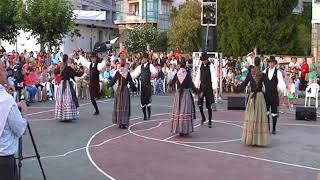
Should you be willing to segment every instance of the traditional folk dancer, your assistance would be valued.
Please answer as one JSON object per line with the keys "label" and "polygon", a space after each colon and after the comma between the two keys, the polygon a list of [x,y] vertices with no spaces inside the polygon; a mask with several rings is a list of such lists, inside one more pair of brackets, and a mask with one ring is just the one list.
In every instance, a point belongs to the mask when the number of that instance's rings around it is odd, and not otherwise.
{"label": "traditional folk dancer", "polygon": [[67,55],[63,55],[63,62],[61,74],[61,79],[62,79],[58,90],[57,91],[56,103],[55,108],[55,118],[60,121],[65,121],[74,120],[78,118],[78,109],[79,105],[78,101],[74,87],[74,85],[71,81],[72,78],[74,81],[75,71],[69,66],[68,65],[68,57]]}
{"label": "traditional folk dancer", "polygon": [[84,66],[89,69],[90,79],[89,87],[90,95],[91,102],[95,109],[94,115],[99,115],[99,110],[95,99],[99,97],[100,89],[100,82],[99,77],[100,71],[104,69],[106,65],[107,64],[105,60],[100,63],[96,60],[98,60],[97,54],[94,52],[92,52],[90,56],[90,58],[91,62],[90,62],[83,58],[84,59],[79,59],[80,63]]}
{"label": "traditional folk dancer", "polygon": [[217,76],[216,71],[213,64],[209,62],[208,57],[206,52],[203,52],[201,57],[201,61],[200,68],[196,75],[195,80],[195,84],[196,88],[200,89],[200,93],[199,97],[198,102],[199,109],[202,117],[202,123],[203,125],[206,120],[203,110],[204,98],[206,99],[206,107],[208,110],[209,125],[208,123],[209,128],[212,128],[212,104],[213,104],[215,100],[214,96],[215,92],[214,92],[217,88]]}
{"label": "traditional folk dancer", "polygon": [[193,120],[196,119],[196,114],[194,102],[193,97],[191,91],[192,89],[195,93],[200,91],[193,85],[191,74],[187,72],[186,67],[186,62],[182,60],[181,62],[180,60],[180,68],[177,73],[174,77],[169,83],[169,85],[174,85],[172,84],[177,83],[178,90],[175,95],[174,102],[172,118],[172,123],[171,132],[177,134],[178,132],[180,136],[184,136],[189,134],[193,132],[194,125]]}
{"label": "traditional folk dancer", "polygon": [[[156,68],[151,64],[149,62],[149,57],[148,53],[144,53],[142,59],[142,64],[137,67],[132,73],[131,71],[131,76],[134,80],[135,79],[139,76],[140,76],[141,84],[141,97],[140,95],[141,101],[141,106],[144,116],[144,120],[150,119],[151,113],[151,98],[152,92],[151,77],[153,76],[155,77],[156,76],[158,72]],[[146,110],[147,112],[148,110],[148,116],[147,114]]]}
{"label": "traditional folk dancer", "polygon": [[130,97],[130,93],[129,89],[127,85],[129,84],[131,88],[131,90],[135,92],[136,88],[128,69],[126,66],[126,62],[123,58],[120,63],[120,68],[112,79],[109,84],[109,87],[112,87],[118,80],[118,85],[115,98],[114,100],[113,115],[113,123],[119,125],[120,128],[125,129],[129,126],[129,120],[131,112]]}
{"label": "traditional folk dancer", "polygon": [[265,146],[269,145],[270,141],[270,136],[268,126],[268,122],[266,117],[267,113],[267,109],[265,100],[264,95],[262,91],[263,83],[265,79],[264,75],[260,69],[260,63],[261,61],[259,57],[254,58],[254,65],[249,71],[244,81],[238,88],[237,86],[236,92],[242,92],[247,86],[250,82],[251,92],[249,96],[248,95],[248,100],[245,113],[245,117],[244,126],[242,134],[242,142],[247,145],[256,146]]}
{"label": "traditional folk dancer", "polygon": [[271,110],[272,122],[273,126],[272,127],[272,134],[276,134],[276,128],[278,116],[279,99],[279,95],[278,90],[282,91],[283,92],[285,90],[286,86],[283,77],[281,73],[275,66],[277,63],[274,56],[272,56],[267,60],[268,66],[268,68],[264,70],[265,76],[265,97],[267,108],[268,114],[267,112],[267,116],[269,127],[269,131],[270,129],[270,122],[269,115]]}

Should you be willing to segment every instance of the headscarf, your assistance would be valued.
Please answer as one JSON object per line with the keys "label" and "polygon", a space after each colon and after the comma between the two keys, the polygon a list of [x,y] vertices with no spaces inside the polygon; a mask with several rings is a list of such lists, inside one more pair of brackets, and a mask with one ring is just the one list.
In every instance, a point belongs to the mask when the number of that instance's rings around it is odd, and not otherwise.
{"label": "headscarf", "polygon": [[7,92],[5,88],[1,85],[0,86],[0,110],[1,114],[0,119],[0,136],[2,135],[4,128],[6,124],[9,113],[12,107],[15,103],[15,102],[12,96],[8,93]]}

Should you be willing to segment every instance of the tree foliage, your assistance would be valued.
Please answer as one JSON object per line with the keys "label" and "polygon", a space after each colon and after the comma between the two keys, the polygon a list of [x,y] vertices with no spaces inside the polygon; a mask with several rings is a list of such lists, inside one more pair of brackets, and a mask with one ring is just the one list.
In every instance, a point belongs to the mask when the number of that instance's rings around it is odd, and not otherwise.
{"label": "tree foliage", "polygon": [[32,32],[32,36],[37,37],[40,44],[46,45],[51,48],[52,46],[56,46],[60,45],[64,36],[72,30],[74,26],[73,17],[73,10],[72,6],[70,2],[66,0],[28,0],[25,4],[26,8],[19,13],[21,18],[20,22],[22,25],[23,29],[27,30]]}
{"label": "tree foliage", "polygon": [[0,40],[6,40],[10,42],[13,42],[18,34],[19,27],[17,21],[17,17],[20,6],[22,2],[19,0],[0,0]]}
{"label": "tree foliage", "polygon": [[156,47],[157,40],[159,35],[157,29],[151,24],[140,24],[142,25],[137,25],[128,35],[128,37],[126,41],[125,40],[125,45],[127,49],[129,52],[134,53],[145,52],[147,49],[147,45],[151,45],[149,46],[153,49],[155,47]]}
{"label": "tree foliage", "polygon": [[224,0],[219,0],[218,11],[218,49],[228,55],[243,55],[251,52],[254,48],[258,48],[260,52],[268,54],[289,54],[295,51],[297,42],[296,37],[296,32],[297,30],[294,16],[291,12],[297,4],[297,0],[240,0],[236,1]]}
{"label": "tree foliage", "polygon": [[170,32],[169,30],[168,39],[169,45],[174,49],[178,46],[183,52],[187,52],[198,51],[201,45],[202,36],[201,17],[201,4],[197,1],[193,0],[191,1],[187,1],[181,8],[173,18],[172,21],[172,26]]}
{"label": "tree foliage", "polygon": [[296,55],[300,55],[301,56],[306,55],[310,55],[311,51],[311,35],[312,27],[311,23],[312,15],[312,5],[310,4],[305,4],[304,11],[301,15],[297,15],[296,17],[297,29],[297,38]]}

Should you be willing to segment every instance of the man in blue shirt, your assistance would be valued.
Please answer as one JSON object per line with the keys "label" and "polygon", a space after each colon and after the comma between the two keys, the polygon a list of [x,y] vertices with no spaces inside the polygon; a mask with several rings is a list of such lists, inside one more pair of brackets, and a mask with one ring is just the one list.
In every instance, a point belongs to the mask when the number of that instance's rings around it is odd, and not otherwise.
{"label": "man in blue shirt", "polygon": [[4,63],[0,60],[0,110],[1,114],[0,119],[0,175],[1,179],[6,180],[17,180],[17,168],[15,160],[14,155],[18,150],[18,139],[22,136],[26,129],[27,124],[26,120],[22,118],[21,112],[19,110],[20,107],[22,112],[24,112],[26,108],[25,103],[21,102],[17,104],[11,95],[8,93],[10,89],[10,85],[7,84],[7,74],[4,68]]}

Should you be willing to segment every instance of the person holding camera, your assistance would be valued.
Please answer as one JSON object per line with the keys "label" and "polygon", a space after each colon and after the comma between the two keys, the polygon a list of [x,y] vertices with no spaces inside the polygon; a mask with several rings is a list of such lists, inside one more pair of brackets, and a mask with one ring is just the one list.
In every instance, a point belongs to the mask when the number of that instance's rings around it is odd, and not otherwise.
{"label": "person holding camera", "polygon": [[[1,179],[12,180],[16,180],[18,176],[17,175],[17,168],[15,159],[14,155],[18,150],[18,144],[19,138],[23,135],[25,131],[27,126],[27,122],[22,116],[21,112],[25,112],[26,108],[25,102],[23,101],[16,103],[13,97],[8,93],[12,90],[11,86],[7,84],[7,74],[2,61],[0,61],[0,110],[1,114],[0,119],[0,175]],[[19,110],[20,107],[21,113]]]}

